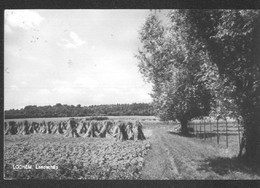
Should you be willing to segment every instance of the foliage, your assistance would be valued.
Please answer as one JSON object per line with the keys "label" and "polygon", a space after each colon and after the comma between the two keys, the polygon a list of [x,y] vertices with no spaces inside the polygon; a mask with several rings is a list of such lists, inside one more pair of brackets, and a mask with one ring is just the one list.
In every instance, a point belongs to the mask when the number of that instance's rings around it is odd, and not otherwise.
{"label": "foliage", "polygon": [[260,157],[260,152],[259,136],[260,132],[259,127],[259,77],[260,69],[259,64],[260,50],[259,46],[260,38],[260,14],[259,10],[180,10],[179,14],[185,16],[185,22],[193,26],[188,32],[188,35],[196,37],[203,45],[206,52],[207,51],[211,60],[217,67],[220,76],[224,86],[228,86],[224,90],[231,89],[227,92],[234,102],[239,114],[243,119],[245,132],[243,139],[242,146],[245,145],[245,151],[244,156],[247,161],[259,161]]}
{"label": "foliage", "polygon": [[94,116],[92,117],[88,117],[84,119],[88,121],[93,120],[102,121],[103,120],[107,120],[110,118],[106,117],[98,116]]}
{"label": "foliage", "polygon": [[[142,43],[141,50],[140,48],[137,57],[139,60],[139,69],[146,79],[153,84],[153,103],[157,114],[164,120],[174,120],[176,119],[181,122],[183,132],[187,131],[187,122],[193,118],[208,115],[210,110],[211,94],[209,89],[205,87],[204,81],[201,78],[201,67],[203,62],[207,60],[207,55],[201,50],[196,50],[200,44],[195,38],[189,37],[187,35],[186,29],[182,24],[184,17],[177,17],[178,14],[170,14],[171,24],[167,26],[163,26],[156,14],[151,14],[147,19],[140,33],[140,39]],[[181,24],[184,27],[180,27]]]}
{"label": "foliage", "polygon": [[[161,26],[155,15],[148,17],[145,24],[140,33],[141,37],[142,47],[139,51],[140,69],[146,78],[154,84],[154,102],[157,103],[157,110],[167,119],[174,117],[180,120],[179,115],[186,121],[193,117],[197,117],[201,115],[207,115],[208,105],[210,104],[212,114],[222,117],[231,116],[242,117],[244,124],[244,133],[241,145],[241,151],[245,147],[244,158],[250,162],[260,161],[260,141],[259,136],[260,132],[259,121],[260,66],[259,62],[260,58],[260,10],[174,10],[169,13],[170,21],[167,27]],[[199,108],[200,105],[205,108]],[[188,113],[190,108],[191,113]]]}
{"label": "foliage", "polygon": [[105,105],[100,105],[84,106],[76,105],[78,106],[62,104],[59,103],[53,106],[38,106],[34,105],[26,106],[25,108],[18,110],[13,109],[5,111],[5,119],[22,118],[29,118],[52,117],[73,117],[94,116],[112,116],[135,115],[146,116],[153,115],[153,109],[150,104],[142,103],[125,104]]}

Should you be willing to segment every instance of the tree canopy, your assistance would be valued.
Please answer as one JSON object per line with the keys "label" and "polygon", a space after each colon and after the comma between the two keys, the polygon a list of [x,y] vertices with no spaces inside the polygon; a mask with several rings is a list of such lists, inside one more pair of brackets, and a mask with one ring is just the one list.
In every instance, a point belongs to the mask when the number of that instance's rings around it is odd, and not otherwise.
{"label": "tree canopy", "polygon": [[140,33],[140,37],[142,44],[137,56],[139,60],[139,68],[141,72],[149,82],[153,83],[153,92],[152,96],[154,100],[154,104],[156,112],[162,119],[171,120],[177,120],[181,122],[183,133],[187,133],[187,122],[193,118],[209,115],[210,110],[211,94],[209,89],[205,87],[204,81],[201,77],[202,66],[207,56],[202,50],[195,51],[195,48],[199,45],[196,39],[187,37],[185,33],[187,28],[178,26],[182,21],[180,17],[176,18],[171,17],[171,25],[167,26],[163,26],[155,13],[152,13],[147,19]]}
{"label": "tree canopy", "polygon": [[260,66],[259,62],[260,52],[260,10],[206,10],[202,11],[196,10],[184,10],[181,14],[185,14],[187,18],[186,21],[192,24],[196,32],[190,30],[190,34],[196,36],[205,46],[211,60],[218,68],[218,72],[223,82],[230,90],[231,97],[236,105],[237,109],[243,120],[245,130],[242,144],[244,145],[241,149],[245,148],[244,157],[247,161],[260,161],[260,142],[259,138],[260,134],[259,119],[259,106]]}
{"label": "tree canopy", "polygon": [[184,131],[186,122],[194,118],[211,114],[220,117],[232,116],[238,117],[242,117],[244,129],[244,133],[240,150],[245,150],[243,157],[248,161],[260,161],[260,153],[259,100],[259,92],[260,73],[259,69],[260,43],[260,10],[172,10],[168,15],[168,22],[163,24],[160,20],[157,13],[150,14],[140,32],[140,37],[141,45],[137,57],[139,60],[139,68],[144,77],[153,84],[153,93],[152,95],[157,115],[167,119],[178,119],[181,123]]}

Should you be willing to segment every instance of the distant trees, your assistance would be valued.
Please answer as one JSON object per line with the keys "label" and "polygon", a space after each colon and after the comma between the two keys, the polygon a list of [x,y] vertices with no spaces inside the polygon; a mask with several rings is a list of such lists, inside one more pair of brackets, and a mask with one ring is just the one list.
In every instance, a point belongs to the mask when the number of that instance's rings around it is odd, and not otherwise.
{"label": "distant trees", "polygon": [[248,161],[260,161],[260,134],[259,117],[260,106],[259,102],[260,68],[260,10],[174,10],[169,13],[167,23],[162,25],[155,13],[151,14],[147,19],[140,33],[141,47],[138,53],[139,65],[140,71],[148,81],[153,83],[153,96],[156,113],[160,116],[167,119],[178,119],[183,127],[182,119],[189,120],[193,117],[198,117],[204,115],[212,114],[219,117],[225,117],[229,116],[242,117],[244,124],[244,132],[241,150],[245,150],[242,157]]}
{"label": "distant trees", "polygon": [[28,118],[51,117],[72,117],[93,116],[104,116],[135,115],[146,116],[153,115],[153,109],[150,104],[142,103],[125,104],[107,105],[98,105],[86,106],[76,105],[78,106],[70,105],[63,105],[59,103],[53,106],[43,106],[29,105],[22,109],[18,110],[13,109],[5,111],[5,119],[20,118]]}

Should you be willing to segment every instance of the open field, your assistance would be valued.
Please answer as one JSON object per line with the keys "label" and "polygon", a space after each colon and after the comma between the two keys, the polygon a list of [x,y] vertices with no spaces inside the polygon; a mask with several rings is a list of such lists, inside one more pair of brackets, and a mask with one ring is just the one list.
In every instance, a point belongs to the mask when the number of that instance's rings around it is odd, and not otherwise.
{"label": "open field", "polygon": [[[203,135],[190,135],[190,137],[184,137],[178,134],[175,130],[179,127],[178,123],[167,123],[155,121],[153,117],[119,117],[123,120],[129,121],[140,120],[143,124],[143,130],[146,140],[142,141],[136,141],[130,140],[119,142],[106,138],[66,138],[61,135],[50,134],[14,135],[5,135],[4,146],[4,174],[6,179],[149,179],[175,179],[179,180],[202,179],[260,179],[260,174],[259,167],[252,169],[241,163],[236,157],[239,150],[238,135],[229,135],[229,148],[226,147],[225,135],[220,135],[219,144],[216,141],[216,136],[208,136],[204,138]],[[56,165],[59,169],[35,169],[36,164],[43,166],[51,166]],[[15,165],[27,165],[32,165],[32,169],[13,169]]]}

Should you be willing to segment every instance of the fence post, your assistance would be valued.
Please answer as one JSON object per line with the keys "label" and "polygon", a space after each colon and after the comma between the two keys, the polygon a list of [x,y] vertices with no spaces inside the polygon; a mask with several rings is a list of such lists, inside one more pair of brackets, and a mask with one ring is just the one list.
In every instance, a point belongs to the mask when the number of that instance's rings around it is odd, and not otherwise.
{"label": "fence post", "polygon": [[212,140],[212,133],[211,120],[209,121],[210,125],[210,133],[209,134],[211,142]]}
{"label": "fence post", "polygon": [[195,123],[193,121],[192,125],[193,123],[193,134],[195,137]]}
{"label": "fence post", "polygon": [[206,140],[206,122],[204,118],[203,122],[204,120],[204,140]]}
{"label": "fence post", "polygon": [[197,126],[196,128],[196,122],[194,120],[194,133],[197,138],[197,128],[196,130]]}
{"label": "fence post", "polygon": [[191,134],[191,130],[190,132],[191,128],[191,124],[192,123],[188,122],[188,133]]}
{"label": "fence post", "polygon": [[226,145],[228,148],[228,132],[227,119],[226,120]]}
{"label": "fence post", "polygon": [[238,119],[237,121],[238,128],[238,132],[239,144],[239,148],[240,146],[240,123]]}
{"label": "fence post", "polygon": [[217,144],[219,144],[219,137],[218,126],[218,122],[219,120],[217,118]]}
{"label": "fence post", "polygon": [[199,136],[201,139],[201,131],[202,133],[201,126],[201,120],[199,123],[200,129]]}
{"label": "fence post", "polygon": [[198,137],[198,123],[197,122],[195,123],[196,127],[196,137]]}

